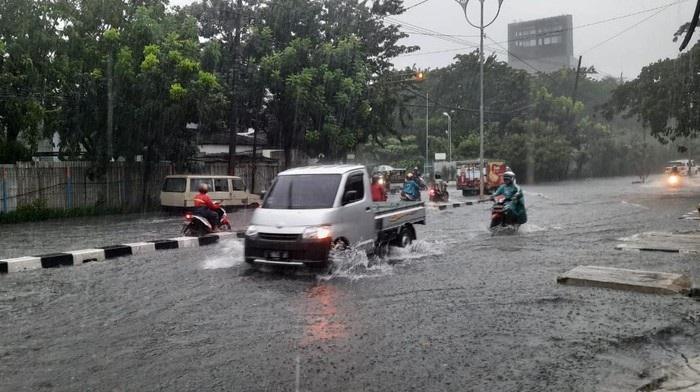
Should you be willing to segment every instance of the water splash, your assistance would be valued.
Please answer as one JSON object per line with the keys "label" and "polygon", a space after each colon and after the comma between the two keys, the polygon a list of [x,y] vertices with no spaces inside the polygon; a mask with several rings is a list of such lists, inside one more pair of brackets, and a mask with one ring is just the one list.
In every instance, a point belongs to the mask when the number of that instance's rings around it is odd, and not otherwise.
{"label": "water splash", "polygon": [[327,273],[317,277],[321,280],[326,281],[331,279],[338,278],[353,280],[384,276],[392,274],[397,264],[423,259],[430,256],[440,255],[444,254],[444,244],[440,242],[415,241],[408,248],[391,247],[387,256],[381,257],[374,255],[368,256],[365,252],[354,249],[350,249],[334,252],[331,258],[332,264]]}
{"label": "water splash", "polygon": [[352,280],[371,277],[385,276],[393,273],[393,267],[382,258],[375,255],[369,256],[363,251],[351,248],[339,251],[334,251],[331,256],[331,265],[326,273],[318,276],[320,280],[325,281],[336,278],[342,278]]}
{"label": "water splash", "polygon": [[232,238],[221,239],[220,246],[216,247],[216,253],[207,255],[202,267],[204,269],[213,269],[230,268],[234,266],[241,265],[244,263],[244,245],[241,240]]}

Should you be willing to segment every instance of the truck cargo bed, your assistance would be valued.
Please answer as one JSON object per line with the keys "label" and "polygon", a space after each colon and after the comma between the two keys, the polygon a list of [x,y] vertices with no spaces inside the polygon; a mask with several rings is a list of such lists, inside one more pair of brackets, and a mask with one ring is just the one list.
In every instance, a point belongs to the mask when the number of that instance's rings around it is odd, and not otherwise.
{"label": "truck cargo bed", "polygon": [[396,202],[374,203],[373,207],[375,211],[375,219],[377,231],[391,230],[402,226],[407,223],[416,224],[425,224],[425,213],[424,202]]}

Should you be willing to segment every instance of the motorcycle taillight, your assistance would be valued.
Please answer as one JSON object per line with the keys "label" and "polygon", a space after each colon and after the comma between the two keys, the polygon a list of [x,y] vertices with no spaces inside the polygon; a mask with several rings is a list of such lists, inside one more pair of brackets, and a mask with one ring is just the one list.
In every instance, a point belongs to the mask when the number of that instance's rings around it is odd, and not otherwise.
{"label": "motorcycle taillight", "polygon": [[189,221],[190,220],[192,219],[192,214],[188,212],[185,215],[185,219]]}
{"label": "motorcycle taillight", "polygon": [[429,191],[430,196],[431,195],[434,195],[435,194],[435,190],[431,188]]}

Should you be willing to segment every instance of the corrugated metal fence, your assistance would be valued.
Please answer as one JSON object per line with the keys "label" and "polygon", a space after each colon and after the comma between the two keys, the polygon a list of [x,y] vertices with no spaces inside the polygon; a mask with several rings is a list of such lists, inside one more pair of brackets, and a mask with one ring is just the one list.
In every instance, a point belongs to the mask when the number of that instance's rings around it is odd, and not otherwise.
{"label": "corrugated metal fence", "polygon": [[[104,170],[104,174],[98,178],[92,176],[93,164],[89,162],[22,162],[12,165],[4,164],[0,166],[0,212],[8,212],[16,210],[18,206],[40,203],[45,207],[62,209],[94,207],[135,209],[143,206],[144,199],[146,206],[158,206],[160,189],[166,175],[175,174],[172,164],[166,162],[150,164],[147,169],[145,163],[110,162]],[[256,163],[256,193],[265,188],[277,173],[279,166],[275,163]],[[247,184],[251,183],[252,165],[241,163],[236,169],[236,175],[243,177]],[[219,174],[226,174],[226,164],[210,164],[203,169],[204,173]],[[150,171],[145,177],[145,170]],[[144,177],[149,178],[144,184]]]}

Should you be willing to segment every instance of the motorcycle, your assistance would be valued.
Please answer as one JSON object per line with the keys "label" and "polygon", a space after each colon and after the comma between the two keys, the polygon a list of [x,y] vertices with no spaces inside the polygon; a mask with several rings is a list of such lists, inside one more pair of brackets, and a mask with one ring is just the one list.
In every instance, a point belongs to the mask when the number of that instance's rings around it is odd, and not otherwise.
{"label": "motorcycle", "polygon": [[447,202],[449,198],[449,195],[444,184],[440,183],[434,183],[430,186],[429,193],[429,200],[432,202]]}
{"label": "motorcycle", "polygon": [[230,221],[224,208],[220,206],[216,211],[219,216],[219,224],[215,229],[207,218],[189,211],[185,213],[185,222],[181,231],[184,236],[195,236],[200,237],[210,233],[213,233],[219,231],[231,231],[231,226]]}
{"label": "motorcycle", "polygon": [[493,198],[494,203],[491,210],[491,219],[490,230],[494,233],[502,229],[510,229],[513,231],[517,231],[520,225],[512,215],[507,213],[509,208],[506,197],[502,195],[498,195]]}
{"label": "motorcycle", "polygon": [[420,201],[420,195],[416,198],[408,194],[407,194],[403,191],[401,191],[400,196],[400,200],[403,201]]}
{"label": "motorcycle", "polygon": [[666,183],[670,188],[677,188],[681,186],[681,179],[680,174],[676,173],[671,173],[667,176]]}

